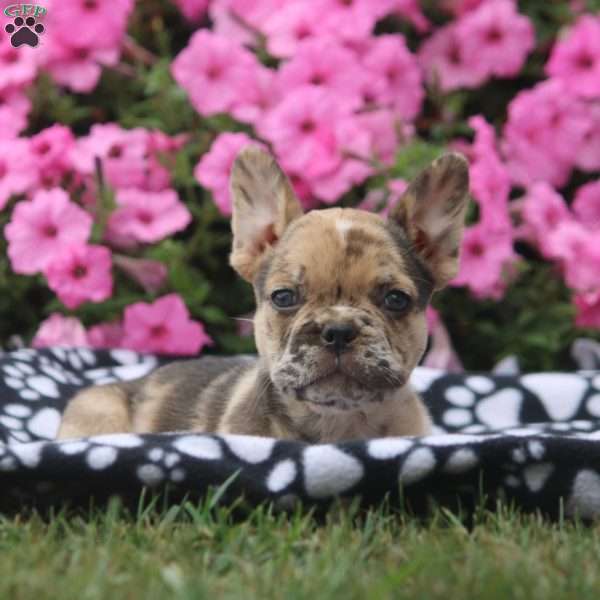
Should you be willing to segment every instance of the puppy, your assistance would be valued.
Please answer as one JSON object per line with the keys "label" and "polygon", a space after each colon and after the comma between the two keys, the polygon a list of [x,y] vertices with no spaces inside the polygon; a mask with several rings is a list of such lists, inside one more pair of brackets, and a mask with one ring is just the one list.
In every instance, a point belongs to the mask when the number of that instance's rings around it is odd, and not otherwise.
{"label": "puppy", "polygon": [[231,266],[245,279],[253,284],[257,307],[254,323],[258,357],[208,357],[169,364],[138,380],[89,388],[79,393],[67,404],[58,439],[119,432],[188,431],[255,435],[318,442],[368,437],[425,435],[430,431],[430,420],[424,405],[407,380],[424,352],[427,338],[425,309],[433,292],[445,286],[456,273],[465,212],[468,204],[468,165],[458,154],[443,155],[413,181],[386,220],[375,214],[348,208],[332,208],[304,213],[287,178],[269,153],[249,147],[240,153],[232,168],[231,185],[233,205]]}

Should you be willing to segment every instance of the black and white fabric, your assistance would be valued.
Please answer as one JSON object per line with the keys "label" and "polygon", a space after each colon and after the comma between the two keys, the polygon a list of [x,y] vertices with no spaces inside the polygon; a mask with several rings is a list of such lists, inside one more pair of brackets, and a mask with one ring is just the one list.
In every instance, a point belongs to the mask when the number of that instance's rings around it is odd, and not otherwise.
{"label": "black and white fabric", "polygon": [[482,374],[448,374],[433,369],[417,368],[412,383],[423,395],[435,419],[435,434],[420,438],[385,438],[316,445],[245,436],[223,436],[183,433],[148,435],[121,434],[58,442],[53,441],[67,399],[82,386],[138,378],[157,366],[162,360],[128,351],[92,351],[85,349],[56,348],[38,351],[23,349],[1,356],[0,365],[0,510],[98,503],[115,494],[135,502],[149,488],[171,501],[204,496],[210,487],[228,483],[228,498],[243,496],[251,504],[268,500],[285,509],[299,502],[324,508],[337,496],[358,497],[367,504],[387,500],[418,513],[433,504],[468,508],[501,497],[528,511],[538,509],[549,516],[570,515],[592,518],[600,515],[600,371],[528,374],[517,376]]}

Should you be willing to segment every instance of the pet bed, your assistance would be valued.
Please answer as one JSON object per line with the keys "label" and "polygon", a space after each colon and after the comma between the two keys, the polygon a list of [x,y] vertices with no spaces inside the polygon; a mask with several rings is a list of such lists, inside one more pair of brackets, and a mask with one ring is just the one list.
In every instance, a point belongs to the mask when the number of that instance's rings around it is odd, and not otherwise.
{"label": "pet bed", "polygon": [[501,497],[526,510],[537,510],[554,517],[577,514],[586,519],[600,515],[600,371],[529,374],[514,376],[477,373],[454,374],[418,367],[412,381],[430,408],[435,422],[434,435],[421,438],[386,438],[317,445],[245,436],[217,436],[187,433],[147,435],[121,434],[58,442],[53,441],[67,399],[82,386],[137,378],[165,360],[124,350],[94,351],[87,349],[54,348],[43,350],[20,349],[0,356],[0,510],[7,511],[29,507],[46,508],[102,502],[113,494],[135,502],[148,488],[170,500],[202,497],[209,487],[227,483],[230,497],[242,495],[250,505],[267,500],[287,509],[299,501],[325,509],[335,496],[360,497],[364,503],[376,503],[384,499],[418,512],[434,504],[470,508]]}

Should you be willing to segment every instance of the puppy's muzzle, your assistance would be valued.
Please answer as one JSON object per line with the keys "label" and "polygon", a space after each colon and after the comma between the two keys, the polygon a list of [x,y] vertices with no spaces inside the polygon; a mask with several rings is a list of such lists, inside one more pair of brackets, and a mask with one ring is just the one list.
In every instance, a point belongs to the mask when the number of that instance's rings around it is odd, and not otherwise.
{"label": "puppy's muzzle", "polygon": [[359,330],[354,324],[345,322],[333,322],[325,325],[322,330],[321,337],[326,347],[334,352],[339,356],[343,352],[348,350],[350,345],[358,336]]}

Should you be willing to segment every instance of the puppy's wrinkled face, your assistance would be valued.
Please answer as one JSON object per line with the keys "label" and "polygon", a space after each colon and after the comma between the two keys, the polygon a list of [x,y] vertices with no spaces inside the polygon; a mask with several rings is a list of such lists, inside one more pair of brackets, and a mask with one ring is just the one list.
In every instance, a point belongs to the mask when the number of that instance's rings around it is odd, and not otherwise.
{"label": "puppy's wrinkled face", "polygon": [[433,278],[420,259],[409,251],[409,244],[402,231],[375,215],[353,209],[329,209],[309,213],[292,223],[259,270],[255,283],[258,306],[255,320],[257,343],[262,356],[267,359],[273,383],[282,392],[323,410],[339,410],[357,408],[365,403],[380,400],[384,391],[403,386],[425,349],[427,335],[424,317],[424,309],[433,289]]}
{"label": "puppy's wrinkled face", "polygon": [[231,265],[254,286],[257,303],[255,334],[257,346],[276,388],[287,398],[304,403],[317,413],[364,408],[383,399],[385,393],[403,386],[425,350],[427,334],[424,312],[433,291],[442,287],[457,273],[458,253],[468,196],[468,171],[465,159],[452,153],[437,160],[411,184],[388,219],[364,211],[336,208],[314,211],[304,215],[287,179],[269,154],[253,148],[243,150],[234,163],[231,182],[234,205],[232,225],[234,236]]}

